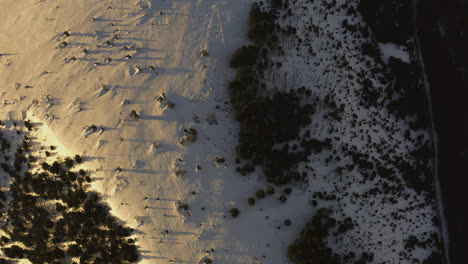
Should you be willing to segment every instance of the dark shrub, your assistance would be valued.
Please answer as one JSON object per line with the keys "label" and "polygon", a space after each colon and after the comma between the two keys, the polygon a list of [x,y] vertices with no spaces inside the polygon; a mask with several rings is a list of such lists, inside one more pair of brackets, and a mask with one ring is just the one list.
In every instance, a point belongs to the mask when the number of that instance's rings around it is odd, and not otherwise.
{"label": "dark shrub", "polygon": [[139,118],[141,116],[134,110],[133,109],[130,113],[130,118],[131,120],[135,120]]}
{"label": "dark shrub", "polygon": [[8,248],[4,248],[2,249],[6,256],[10,258],[23,258],[25,251],[25,250],[16,245],[14,245]]}
{"label": "dark shrub", "polygon": [[76,163],[81,163],[82,161],[82,157],[79,155],[75,155],[74,160]]}
{"label": "dark shrub", "polygon": [[72,158],[69,157],[65,158],[65,159],[64,163],[67,168],[72,168],[74,165],[74,160]]}
{"label": "dark shrub", "polygon": [[230,215],[233,217],[237,217],[240,213],[239,209],[235,208],[231,208],[233,209],[230,209]]}
{"label": "dark shrub", "polygon": [[130,245],[124,244],[123,248],[122,249],[123,259],[128,261],[131,262],[137,262],[138,260],[138,256],[137,247],[134,245]]}
{"label": "dark shrub", "polygon": [[273,186],[268,186],[266,190],[266,193],[270,195],[274,194],[275,192],[275,190]]}
{"label": "dark shrub", "polygon": [[80,245],[74,244],[73,244],[69,246],[67,250],[67,254],[72,257],[77,257],[81,255],[82,251],[79,246]]}
{"label": "dark shrub", "polygon": [[287,196],[286,195],[282,195],[277,199],[283,203],[285,203],[287,200]]}
{"label": "dark shrub", "polygon": [[265,197],[265,192],[262,190],[260,189],[256,191],[255,196],[259,199],[261,199]]}
{"label": "dark shrub", "polygon": [[187,204],[182,204],[178,205],[178,210],[183,210],[188,211],[189,209],[189,205]]}
{"label": "dark shrub", "polygon": [[236,69],[240,67],[250,66],[255,64],[257,62],[258,52],[258,48],[255,46],[247,46],[243,45],[241,48],[237,49],[233,55],[232,55],[229,63],[231,68]]}

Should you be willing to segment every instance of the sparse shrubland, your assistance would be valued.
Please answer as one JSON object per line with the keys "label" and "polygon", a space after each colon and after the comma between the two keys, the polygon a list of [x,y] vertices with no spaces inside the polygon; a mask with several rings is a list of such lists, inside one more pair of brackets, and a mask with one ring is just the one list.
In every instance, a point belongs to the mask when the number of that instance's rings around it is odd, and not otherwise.
{"label": "sparse shrubland", "polygon": [[[428,209],[433,198],[432,167],[433,152],[425,130],[428,126],[427,103],[415,59],[411,38],[412,32],[410,8],[410,1],[396,2],[391,0],[377,3],[370,1],[324,1],[312,4],[307,1],[270,0],[253,4],[249,16],[248,37],[252,42],[235,51],[229,65],[238,71],[229,85],[228,90],[235,117],[240,123],[239,141],[236,148],[238,171],[244,177],[260,166],[267,181],[279,185],[297,181],[317,179],[326,181],[334,191],[314,191],[311,204],[315,207],[321,202],[340,205],[349,198],[352,204],[365,205],[376,209],[374,198],[394,209],[410,212],[414,205],[401,205],[400,198],[409,199],[407,192],[411,187],[424,202],[417,207]],[[305,228],[308,237],[301,236],[290,248],[290,259],[297,263],[369,263],[380,259],[365,247],[358,248],[359,253],[334,251],[327,244],[328,240],[345,233],[359,226],[349,216],[337,221],[330,216],[335,213],[330,209],[320,209],[312,221],[317,225],[324,224],[318,230]],[[311,88],[297,86],[294,77],[287,79],[286,74],[294,75],[298,72],[305,75],[323,74],[330,83],[323,84],[321,76],[314,76]],[[402,59],[389,56],[378,42],[390,42],[401,46]],[[308,17],[312,13],[327,21],[327,15],[338,19],[347,16],[336,29],[327,22],[318,22],[316,17]],[[333,169],[333,174],[324,174],[307,165],[313,160]],[[251,205],[266,197],[266,191],[259,190],[247,201]],[[323,117],[324,123],[315,125],[325,129],[306,129],[313,119]],[[396,221],[403,218],[396,213],[390,216],[376,211],[371,217],[388,217]],[[275,198],[284,203],[288,200],[291,189],[286,189]],[[408,129],[402,142],[391,137],[403,134],[405,125]],[[358,194],[352,191],[355,184],[367,189]],[[352,234],[352,238],[361,241],[369,237]],[[403,143],[409,147],[402,151],[397,145]],[[431,246],[438,253],[440,247],[434,242]],[[290,61],[303,63],[295,69]],[[271,81],[284,78],[285,82],[278,84]],[[354,59],[363,62],[355,64]],[[326,136],[314,138],[317,134]],[[303,56],[309,59],[296,59]],[[412,257],[407,254],[405,260]],[[408,62],[403,58],[408,55]],[[351,55],[342,54],[349,51]]]}

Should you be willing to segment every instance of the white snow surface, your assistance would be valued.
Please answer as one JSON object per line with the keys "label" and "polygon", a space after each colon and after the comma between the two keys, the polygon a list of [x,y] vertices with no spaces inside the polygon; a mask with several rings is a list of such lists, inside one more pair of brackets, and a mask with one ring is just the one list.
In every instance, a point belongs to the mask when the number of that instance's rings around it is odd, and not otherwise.
{"label": "white snow surface", "polygon": [[[310,201],[312,191],[330,191],[363,193],[373,186],[359,183],[361,177],[357,171],[339,176],[335,171],[340,162],[330,166],[325,160],[331,153],[314,155],[304,169],[313,167],[313,178],[300,190],[295,188],[284,205],[276,199],[283,188],[276,188],[276,196],[258,201],[254,207],[247,206],[247,198],[266,185],[259,170],[245,178],[235,172],[235,150],[238,128],[228,104],[226,84],[235,74],[228,66],[229,57],[240,45],[248,43],[246,37],[248,9],[253,0],[79,0],[2,0],[0,4],[0,85],[1,119],[19,119],[28,117],[35,122],[44,124],[39,133],[48,139],[47,144],[59,145],[64,155],[81,154],[87,159],[85,166],[94,172],[93,188],[102,193],[112,208],[112,212],[137,230],[135,235],[143,257],[140,263],[201,263],[207,255],[217,263],[255,263],[253,256],[268,264],[288,264],[287,248],[314,213]],[[320,99],[329,94],[340,103],[346,103],[346,113],[357,113],[360,121],[385,116],[399,129],[387,133],[383,127],[373,127],[367,122],[355,128],[349,125],[349,116],[335,126],[323,116],[327,109],[322,102],[310,128],[315,138],[332,137],[362,149],[367,145],[359,129],[373,130],[372,142],[389,141],[402,156],[412,144],[402,138],[406,126],[385,113],[358,108],[353,91],[360,88],[344,77],[365,65],[358,59],[358,50],[354,45],[331,49],[331,44],[343,38],[340,27],[342,13],[324,17],[320,12],[320,2],[305,4],[299,1],[298,6],[302,4],[315,8],[316,13],[303,15],[299,12],[289,23],[298,25],[298,32],[310,21],[322,27],[318,36],[310,38],[316,56],[310,61],[305,48],[299,52],[284,42],[283,66],[268,79],[278,86],[288,83],[298,87],[306,83]],[[398,264],[398,253],[403,250],[403,239],[413,232],[437,231],[429,221],[435,213],[431,206],[415,209],[397,222],[389,218],[390,214],[424,199],[408,189],[412,201],[399,199],[396,205],[382,203],[380,197],[350,204],[348,196],[341,200],[321,203],[351,216],[358,225],[344,241],[330,239],[329,244],[341,254],[364,246],[379,255],[379,260]],[[198,141],[183,146],[178,143],[186,128],[195,128],[198,132]],[[340,69],[329,62],[334,55],[347,58],[354,70]],[[156,100],[162,93],[176,107],[163,109]],[[188,204],[191,216],[177,211],[177,201]],[[240,216],[234,219],[228,215],[231,207],[240,208]],[[217,165],[214,160],[218,155],[226,158],[226,165]],[[139,120],[131,120],[130,113],[134,109],[140,116]],[[421,258],[428,256],[428,251],[419,250],[416,255]],[[86,128],[93,124],[99,127],[95,132],[87,132]],[[286,218],[292,219],[292,226],[286,228],[283,223]],[[174,172],[179,168],[187,173],[178,178]],[[380,160],[376,149],[370,155]],[[64,48],[57,48],[64,41],[68,44]],[[62,36],[65,31],[72,33],[69,37]],[[409,223],[418,222],[416,230]],[[201,51],[206,49],[208,56],[202,56]]]}
{"label": "white snow surface", "polygon": [[407,63],[411,62],[410,61],[409,55],[407,51],[405,51],[404,47],[391,43],[379,43],[379,46],[382,52],[385,61],[388,62],[389,58],[392,57],[398,58]]}
{"label": "white snow surface", "polygon": [[[137,229],[137,238],[143,258],[142,263],[165,263],[172,259],[175,263],[198,263],[211,248],[215,248],[212,258],[218,263],[253,263],[254,255],[261,259],[263,254],[274,263],[286,263],[285,247],[294,237],[305,221],[304,212],[297,209],[305,206],[306,201],[297,196],[294,207],[282,206],[275,200],[259,204],[255,209],[249,209],[246,200],[261,184],[257,182],[256,177],[242,178],[233,170],[237,125],[226,110],[226,83],[234,74],[227,66],[230,55],[246,41],[247,17],[251,1],[222,1],[210,0],[188,1],[99,1],[95,0],[73,1],[7,1],[0,2],[0,46],[1,60],[0,77],[2,118],[14,119],[32,115],[45,124],[56,139],[55,145],[61,145],[70,152],[88,157],[87,168],[96,170],[93,187],[105,195],[115,214]],[[183,146],[177,144],[185,128],[195,127],[199,134],[197,142]],[[155,98],[164,92],[168,100],[175,103],[175,109],[161,110]],[[177,200],[189,204],[191,216],[180,214],[176,209]],[[181,179],[173,175],[178,157],[184,161],[178,165],[188,172]],[[292,227],[279,230],[275,228],[284,221],[285,214],[295,222]],[[228,215],[230,208],[236,206],[242,211],[239,219],[231,219]],[[214,161],[215,156],[224,156],[228,167],[217,167]],[[92,123],[105,130],[90,134],[83,131]],[[206,119],[209,114],[215,114],[219,125],[209,125]],[[140,120],[130,120],[130,112],[134,108],[141,116]],[[61,49],[56,47],[65,40],[68,45]],[[194,114],[200,115],[200,123],[193,121]],[[159,149],[151,148],[154,141],[161,145]],[[76,57],[76,61],[65,63],[65,59]],[[200,164],[202,170],[195,172],[195,164]],[[61,35],[66,31],[72,33],[68,38]],[[208,56],[200,56],[203,49],[208,51]],[[114,46],[106,45],[107,40],[114,42]],[[108,57],[113,58],[109,64],[104,63]],[[160,233],[167,229],[170,233],[166,235]],[[123,59],[129,53],[132,59]],[[142,70],[135,74],[136,66]],[[117,172],[116,167],[121,167],[123,171]],[[121,104],[127,98],[128,104]]]}

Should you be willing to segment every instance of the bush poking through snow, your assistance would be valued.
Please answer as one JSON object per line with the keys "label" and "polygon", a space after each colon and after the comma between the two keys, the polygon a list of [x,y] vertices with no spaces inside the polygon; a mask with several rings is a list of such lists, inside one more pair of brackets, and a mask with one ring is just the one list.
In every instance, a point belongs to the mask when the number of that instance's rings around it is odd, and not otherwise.
{"label": "bush poking through snow", "polygon": [[282,195],[277,199],[283,203],[284,203],[288,200],[287,199],[286,195]]}
{"label": "bush poking through snow", "polygon": [[93,124],[89,126],[85,129],[85,133],[89,133],[89,132],[93,133],[97,131],[97,126]]}
{"label": "bush poking through snow", "polygon": [[79,164],[80,163],[82,162],[82,157],[79,155],[75,155],[74,160],[75,162]]}
{"label": "bush poking through snow", "polygon": [[174,173],[175,175],[175,176],[179,177],[179,178],[184,176],[184,175],[188,172],[180,168],[177,168]]}
{"label": "bush poking through snow", "polygon": [[249,197],[248,200],[248,204],[252,206],[255,205],[255,198],[253,197]]}
{"label": "bush poking through snow", "polygon": [[268,186],[266,190],[266,193],[269,195],[273,195],[275,192],[275,190],[273,186]]}
{"label": "bush poking through snow", "polygon": [[233,217],[237,217],[240,213],[239,209],[235,208],[231,208],[233,209],[230,209],[230,215]]}
{"label": "bush poking through snow", "polygon": [[198,138],[198,133],[196,129],[192,128],[188,129],[184,129],[184,134],[180,140],[179,139],[179,144],[181,145],[185,145],[187,142],[192,143],[194,143]]}
{"label": "bush poking through snow", "polygon": [[68,43],[64,41],[62,42],[57,46],[56,45],[56,49],[61,49],[65,48],[68,44]]}
{"label": "bush poking through snow", "polygon": [[156,101],[160,104],[160,108],[164,110],[167,109],[173,109],[175,107],[175,103],[172,102],[166,99],[165,93],[163,93],[158,97],[157,96]]}
{"label": "bush poking through snow", "polygon": [[132,120],[136,120],[141,116],[134,110],[132,110],[130,114],[131,121]]}
{"label": "bush poking through snow", "polygon": [[66,157],[64,163],[67,168],[72,168],[74,165],[74,160],[72,158],[68,157]]}
{"label": "bush poking through snow", "polygon": [[26,120],[25,122],[24,120],[24,125],[27,129],[28,131],[32,131],[33,125],[30,120]]}
{"label": "bush poking through snow", "polygon": [[185,210],[183,211],[188,211],[189,209],[189,205],[184,203],[182,203],[178,205],[177,208],[178,211]]}
{"label": "bush poking through snow", "polygon": [[262,190],[260,189],[256,191],[255,196],[259,199],[263,199],[265,196],[265,192]]}
{"label": "bush poking through snow", "polygon": [[217,165],[221,165],[221,164],[225,163],[225,159],[222,157],[218,157],[220,156],[216,157],[215,158],[215,162]]}

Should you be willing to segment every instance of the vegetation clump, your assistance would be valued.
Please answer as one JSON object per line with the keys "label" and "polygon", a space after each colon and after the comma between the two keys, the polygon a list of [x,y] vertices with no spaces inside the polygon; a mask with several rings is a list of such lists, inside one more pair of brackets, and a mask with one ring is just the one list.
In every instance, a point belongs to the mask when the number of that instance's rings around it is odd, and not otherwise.
{"label": "vegetation clump", "polygon": [[232,208],[231,210],[230,208],[230,214],[232,217],[236,217],[240,214],[240,210],[236,208]]}
{"label": "vegetation clump", "polygon": [[240,67],[250,66],[254,65],[257,61],[258,52],[259,52],[257,47],[252,45],[251,46],[247,46],[243,45],[241,48],[237,49],[233,55],[231,56],[230,63],[230,67],[236,69]]}
{"label": "vegetation clump", "polygon": [[[130,263],[137,262],[139,258],[137,247],[134,240],[129,238],[134,230],[125,226],[122,221],[110,214],[110,208],[102,200],[98,193],[90,191],[85,171],[76,172],[71,170],[76,159],[68,158],[55,160],[51,165],[45,162],[34,165],[26,166],[26,162],[29,158],[31,149],[23,144],[16,147],[17,159],[22,161],[15,164],[13,159],[2,163],[3,176],[9,175],[11,179],[9,189],[6,193],[12,198],[6,213],[2,217],[8,225],[2,227],[3,234],[0,243],[2,250],[10,260],[17,260],[25,258],[34,264],[51,263]],[[38,142],[32,142],[28,137],[26,140],[28,146],[36,146]],[[0,259],[0,263],[10,263],[5,259]]]}
{"label": "vegetation clump", "polygon": [[274,43],[277,38],[275,34],[275,16],[273,11],[266,11],[255,2],[251,8],[249,16],[249,39],[253,41],[255,45],[243,46],[232,55],[230,62],[231,67],[238,70],[235,77],[228,86],[230,101],[234,110],[235,117],[240,123],[239,143],[236,148],[236,152],[239,158],[247,161],[245,165],[237,168],[238,172],[243,175],[250,174],[258,165],[262,165],[268,181],[277,184],[284,184],[293,179],[298,180],[303,179],[296,171],[296,164],[306,159],[312,150],[306,146],[304,150],[290,150],[287,143],[280,149],[273,148],[277,144],[285,143],[299,137],[301,130],[311,122],[311,116],[314,111],[314,107],[303,99],[312,93],[304,87],[287,91],[276,91],[270,95],[260,80],[264,65],[265,55],[267,51],[266,46]]}
{"label": "vegetation clump", "polygon": [[256,43],[261,43],[268,40],[277,40],[277,38],[271,33],[274,32],[276,18],[272,11],[268,12],[263,10],[257,3],[253,3],[253,4],[250,10],[249,17],[249,25],[248,38]]}
{"label": "vegetation clump", "polygon": [[277,199],[281,202],[284,203],[287,201],[287,196],[283,194]]}
{"label": "vegetation clump", "polygon": [[249,197],[248,200],[248,204],[252,206],[255,205],[255,198],[253,197]]}
{"label": "vegetation clump", "polygon": [[131,120],[135,120],[139,118],[141,116],[134,110],[132,110],[130,114],[130,116]]}
{"label": "vegetation clump", "polygon": [[194,143],[198,138],[198,133],[196,129],[194,128],[190,128],[188,129],[184,129],[184,133],[180,140],[179,139],[179,144],[184,145],[188,142],[190,143]]}
{"label": "vegetation clump", "polygon": [[308,222],[301,232],[299,238],[294,241],[288,248],[288,256],[291,261],[298,264],[321,263],[340,263],[341,256],[333,253],[331,248],[327,246],[325,241],[331,230],[336,225],[336,221],[332,216],[332,210],[325,208],[320,208],[309,223]]}
{"label": "vegetation clump", "polygon": [[379,1],[367,0],[361,0],[358,5],[358,9],[371,29],[373,34],[379,42],[391,42],[399,44],[405,44],[408,39],[412,36],[411,15],[411,0],[383,0]]}
{"label": "vegetation clump", "polygon": [[266,190],[266,193],[269,195],[273,195],[275,192],[275,190],[273,186],[268,186]]}
{"label": "vegetation clump", "polygon": [[265,192],[262,190],[260,189],[256,191],[255,196],[259,199],[263,199],[265,196]]}

